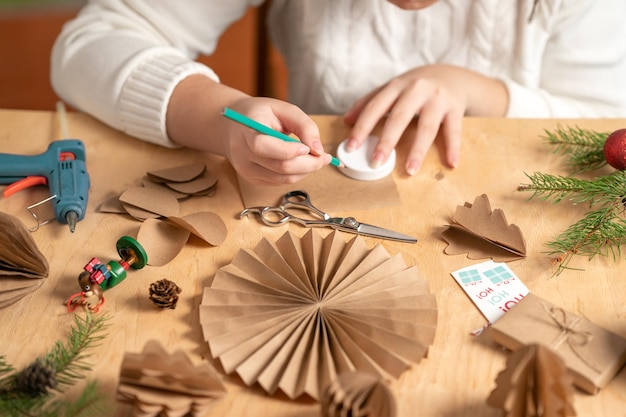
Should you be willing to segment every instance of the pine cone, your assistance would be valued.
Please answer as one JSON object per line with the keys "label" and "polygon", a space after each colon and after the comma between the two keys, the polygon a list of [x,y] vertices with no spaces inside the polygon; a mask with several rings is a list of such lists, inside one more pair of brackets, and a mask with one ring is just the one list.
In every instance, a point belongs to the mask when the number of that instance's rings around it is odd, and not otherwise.
{"label": "pine cone", "polygon": [[33,397],[40,396],[47,394],[49,389],[53,389],[57,387],[56,368],[50,364],[44,362],[40,359],[37,360],[24,369],[16,378],[16,389]]}
{"label": "pine cone", "polygon": [[149,298],[154,302],[157,307],[175,309],[178,299],[178,295],[182,290],[173,282],[166,279],[161,280],[152,283],[149,290],[150,294]]}

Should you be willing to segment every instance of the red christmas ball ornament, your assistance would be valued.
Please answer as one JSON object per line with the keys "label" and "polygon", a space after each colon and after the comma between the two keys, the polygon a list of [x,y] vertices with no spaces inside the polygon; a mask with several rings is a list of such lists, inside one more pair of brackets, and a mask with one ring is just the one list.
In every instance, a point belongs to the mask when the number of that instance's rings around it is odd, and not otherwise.
{"label": "red christmas ball ornament", "polygon": [[605,159],[609,165],[619,170],[623,170],[626,169],[626,127],[615,131],[608,136],[603,147],[603,151]]}

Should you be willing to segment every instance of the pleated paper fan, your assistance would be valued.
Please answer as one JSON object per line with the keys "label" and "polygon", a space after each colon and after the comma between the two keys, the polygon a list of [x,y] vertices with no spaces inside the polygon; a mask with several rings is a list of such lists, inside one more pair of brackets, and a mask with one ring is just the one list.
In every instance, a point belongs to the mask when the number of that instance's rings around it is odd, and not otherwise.
{"label": "pleated paper fan", "polygon": [[213,357],[219,359],[226,373],[236,372],[247,385],[259,384],[271,395],[279,389],[292,399],[306,394],[318,400],[325,387],[340,373],[357,370],[370,372],[385,378],[395,378],[425,356],[434,339],[437,320],[436,299],[415,266],[407,267],[400,255],[392,256],[380,244],[369,250],[362,237],[356,236],[346,242],[337,231],[323,237],[312,229],[300,238],[288,231],[274,243],[263,238],[253,250],[241,249],[230,264],[218,270],[210,287],[205,288],[200,310],[200,322]]}

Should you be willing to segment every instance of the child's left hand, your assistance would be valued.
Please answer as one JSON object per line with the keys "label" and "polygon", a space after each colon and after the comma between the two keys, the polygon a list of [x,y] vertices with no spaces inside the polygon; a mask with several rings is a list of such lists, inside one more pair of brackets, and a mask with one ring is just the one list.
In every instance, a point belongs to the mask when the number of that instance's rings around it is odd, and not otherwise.
{"label": "child's left hand", "polygon": [[383,164],[413,119],[418,116],[417,131],[406,160],[406,170],[411,175],[415,174],[420,168],[427,152],[434,141],[441,126],[446,150],[446,160],[449,166],[454,167],[458,164],[461,144],[462,119],[465,114],[484,116],[504,116],[508,103],[508,94],[506,88],[502,82],[459,67],[448,65],[431,65],[413,69],[391,80],[384,85],[357,101],[344,116],[344,121],[353,127],[350,137],[351,148],[358,148],[380,120],[386,116],[378,144],[373,154],[371,163],[373,167]]}

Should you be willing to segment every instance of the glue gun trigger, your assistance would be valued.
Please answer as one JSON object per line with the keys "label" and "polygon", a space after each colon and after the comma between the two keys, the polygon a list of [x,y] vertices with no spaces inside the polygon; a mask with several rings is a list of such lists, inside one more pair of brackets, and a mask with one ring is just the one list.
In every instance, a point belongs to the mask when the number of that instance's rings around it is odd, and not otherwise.
{"label": "glue gun trigger", "polygon": [[9,185],[5,188],[2,195],[6,198],[16,193],[17,192],[36,185],[47,185],[47,178],[43,176],[28,176]]}

